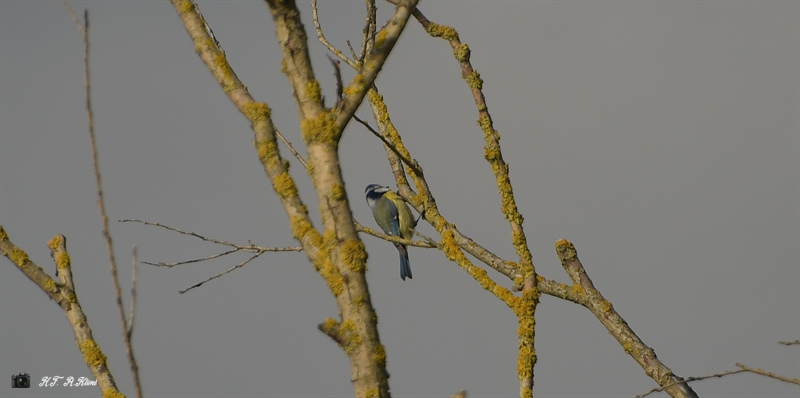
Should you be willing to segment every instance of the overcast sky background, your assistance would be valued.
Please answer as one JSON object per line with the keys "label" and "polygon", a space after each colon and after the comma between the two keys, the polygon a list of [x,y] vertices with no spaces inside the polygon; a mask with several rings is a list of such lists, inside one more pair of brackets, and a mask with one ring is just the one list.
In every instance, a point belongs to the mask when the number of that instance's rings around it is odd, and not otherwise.
{"label": "overcast sky background", "polygon": [[[568,283],[553,248],[559,238],[572,241],[596,286],[667,366],[680,376],[700,376],[735,369],[736,362],[800,378],[800,349],[776,343],[800,338],[800,3],[790,1],[618,2],[422,1],[419,8],[433,21],[455,27],[472,50],[472,63],[484,79],[488,105],[498,131],[537,270],[546,278]],[[294,246],[285,215],[256,156],[248,121],[235,110],[199,58],[173,7],[166,1],[73,1],[74,10],[90,12],[92,93],[106,204],[110,219],[137,218],[166,224],[222,240],[266,246]],[[268,254],[242,268],[182,295],[177,292],[247,259],[247,254],[168,269],[140,266],[134,344],[146,396],[352,396],[347,356],[315,326],[339,313],[325,284],[302,253]],[[55,269],[45,243],[57,233],[67,237],[79,299],[120,388],[133,395],[98,212],[84,102],[82,38],[59,1],[4,1],[0,2],[0,221],[14,242],[50,274]],[[516,319],[509,309],[435,249],[410,248],[414,280],[400,281],[397,253],[392,244],[364,235],[369,255],[369,280],[394,396],[443,397],[465,388],[471,397],[518,396]],[[516,260],[490,167],[483,158],[483,139],[472,98],[447,42],[432,38],[412,19],[376,82],[413,157],[423,166],[442,213],[464,233],[505,258]],[[631,397],[657,386],[585,308],[544,295],[537,313],[535,395],[541,397]],[[61,310],[5,258],[0,259],[0,368],[2,396],[100,396],[97,387],[10,389],[11,374],[31,373],[35,386],[43,376],[91,377]],[[271,105],[275,124],[302,152],[297,116],[267,6],[261,1],[200,1],[200,7],[235,69],[254,97]],[[174,262],[207,256],[226,249],[158,228],[113,222],[111,226],[127,308],[132,245],[137,244],[141,261]],[[380,142],[356,123],[349,123],[340,147],[348,194],[358,221],[376,228],[362,191],[369,182],[395,186]],[[701,397],[796,397],[800,388],[749,373],[692,383]],[[364,1],[320,1],[321,23],[332,43],[346,51],[346,39],[360,45]],[[309,0],[300,3],[316,72],[331,105],[336,88],[325,50],[315,39]],[[310,209],[318,209],[305,171],[291,157],[293,174]],[[379,3],[382,22],[392,13],[389,5]],[[420,233],[437,236],[431,225],[420,225]],[[488,273],[505,286],[511,284],[491,269]],[[369,119],[368,107],[357,113]]]}

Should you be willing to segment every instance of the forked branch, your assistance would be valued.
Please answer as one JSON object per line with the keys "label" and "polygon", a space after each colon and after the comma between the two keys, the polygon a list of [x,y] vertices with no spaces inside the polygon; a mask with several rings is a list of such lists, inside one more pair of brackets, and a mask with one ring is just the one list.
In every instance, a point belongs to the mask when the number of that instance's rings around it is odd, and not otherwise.
{"label": "forked branch", "polygon": [[13,244],[4,228],[0,224],[0,254],[8,258],[26,276],[62,308],[73,330],[78,348],[91,372],[96,379],[103,396],[114,397],[124,397],[117,387],[110,370],[107,365],[107,358],[93,337],[91,327],[78,299],[73,281],[71,267],[71,260],[66,248],[66,238],[62,235],[57,235],[47,243],[50,250],[58,271],[59,282],[55,281],[40,267],[29,259],[27,253]]}

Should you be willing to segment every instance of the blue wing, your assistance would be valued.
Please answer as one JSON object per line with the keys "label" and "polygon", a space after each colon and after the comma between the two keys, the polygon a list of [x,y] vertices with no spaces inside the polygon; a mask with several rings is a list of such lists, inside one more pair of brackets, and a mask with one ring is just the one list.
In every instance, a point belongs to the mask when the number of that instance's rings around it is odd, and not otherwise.
{"label": "blue wing", "polygon": [[[373,214],[380,227],[385,233],[393,236],[402,237],[400,230],[399,212],[395,204],[388,198],[382,196],[376,203],[373,209]],[[408,254],[406,246],[395,242],[394,246],[398,249],[399,253],[401,269],[401,277],[404,281],[407,278],[412,278],[409,262]],[[382,214],[387,214],[389,217],[381,217]]]}
{"label": "blue wing", "polygon": [[400,236],[400,229],[398,209],[392,201],[382,196],[375,204],[373,208],[373,216],[378,224],[385,233],[394,236]]}
{"label": "blue wing", "polygon": [[391,216],[390,232],[389,230],[390,235],[401,237],[400,230],[399,216],[397,208],[393,202],[388,201],[388,208],[390,209],[389,213]]}
{"label": "blue wing", "polygon": [[[394,243],[399,252],[400,263],[401,267],[401,279],[412,278],[407,248],[404,244]],[[401,237],[400,228],[399,216],[397,208],[393,202],[389,201],[389,207],[391,216],[390,233],[391,235]]]}

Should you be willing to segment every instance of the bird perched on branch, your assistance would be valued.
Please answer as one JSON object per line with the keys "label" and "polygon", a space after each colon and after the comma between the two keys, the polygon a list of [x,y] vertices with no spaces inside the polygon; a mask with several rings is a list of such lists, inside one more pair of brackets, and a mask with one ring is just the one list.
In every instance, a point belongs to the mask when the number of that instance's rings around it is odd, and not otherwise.
{"label": "bird perched on branch", "polygon": [[[413,236],[415,227],[417,223],[405,201],[396,193],[388,187],[377,184],[370,184],[365,188],[366,201],[372,210],[374,218],[382,230],[388,235],[400,237],[409,241]],[[407,248],[405,244],[397,243],[393,242],[399,253],[401,268],[401,279],[412,278]]]}

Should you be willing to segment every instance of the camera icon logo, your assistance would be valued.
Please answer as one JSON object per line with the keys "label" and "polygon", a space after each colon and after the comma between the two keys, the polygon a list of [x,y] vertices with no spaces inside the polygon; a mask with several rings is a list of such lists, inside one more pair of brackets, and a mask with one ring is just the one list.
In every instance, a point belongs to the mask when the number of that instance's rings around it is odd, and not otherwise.
{"label": "camera icon logo", "polygon": [[30,388],[30,375],[24,372],[22,372],[16,375],[12,375],[12,388]]}

